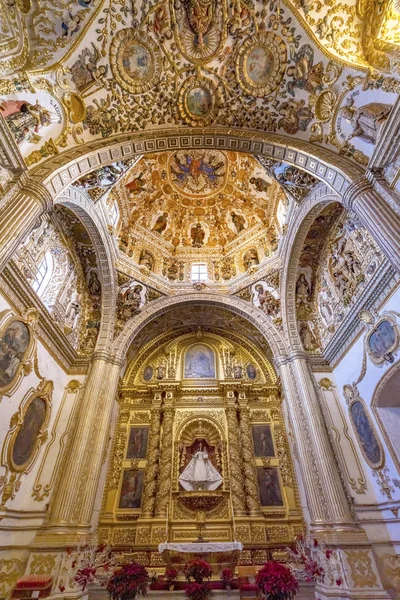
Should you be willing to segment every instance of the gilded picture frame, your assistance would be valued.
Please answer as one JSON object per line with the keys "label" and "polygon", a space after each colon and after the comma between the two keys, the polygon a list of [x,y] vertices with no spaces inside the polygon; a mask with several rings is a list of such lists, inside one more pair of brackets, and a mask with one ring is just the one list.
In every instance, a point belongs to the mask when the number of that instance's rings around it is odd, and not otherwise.
{"label": "gilded picture frame", "polygon": [[117,32],[112,41],[110,49],[110,61],[111,69],[115,78],[122,88],[134,94],[142,94],[151,90],[159,82],[162,70],[161,67],[161,56],[156,43],[146,32],[142,31],[139,32],[132,29],[124,29]]}
{"label": "gilded picture frame", "polygon": [[0,313],[0,401],[2,396],[10,396],[14,394],[18,388],[23,378],[32,371],[34,364],[34,354],[36,345],[34,335],[34,325],[38,318],[38,312],[34,309],[30,309],[22,316],[16,315],[12,310],[6,310]]}
{"label": "gilded picture frame", "polygon": [[392,315],[388,314],[380,317],[365,337],[365,348],[368,355],[372,362],[377,365],[380,365],[386,362],[393,363],[394,359],[393,353],[398,349],[400,340],[399,329],[395,317]]}
{"label": "gilded picture frame", "polygon": [[372,470],[380,469],[385,463],[385,455],[383,447],[374,424],[369,413],[367,405],[361,397],[357,395],[350,401],[348,409],[349,411],[349,416],[358,445],[365,460]]}
{"label": "gilded picture frame", "polygon": [[144,483],[145,469],[132,467],[134,468],[122,468],[121,473],[117,498],[117,509],[118,513],[140,513],[143,496]]}
{"label": "gilded picture frame", "polygon": [[182,85],[179,91],[178,100],[178,107],[182,118],[188,125],[195,126],[207,126],[213,123],[216,117],[217,111],[221,102],[221,98],[219,93],[213,82],[208,78],[200,76],[191,76]]}
{"label": "gilded picture frame", "polygon": [[263,97],[273,92],[279,85],[283,77],[286,68],[287,58],[287,51],[286,46],[282,39],[272,32],[261,32],[254,36],[248,37],[239,49],[236,65],[236,76],[239,84],[245,93],[258,97]]}

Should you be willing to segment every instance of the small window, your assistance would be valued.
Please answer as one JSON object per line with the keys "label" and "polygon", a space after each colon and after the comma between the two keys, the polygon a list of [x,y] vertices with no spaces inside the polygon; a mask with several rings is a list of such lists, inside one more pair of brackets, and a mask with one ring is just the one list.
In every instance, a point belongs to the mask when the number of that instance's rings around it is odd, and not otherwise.
{"label": "small window", "polygon": [[110,210],[110,218],[111,224],[114,228],[115,227],[119,219],[120,213],[119,215],[119,210],[117,202],[114,202],[111,207]]}
{"label": "small window", "polygon": [[198,281],[202,282],[207,280],[207,265],[204,263],[193,263],[191,269],[191,280],[195,282]]}
{"label": "small window", "polygon": [[53,262],[53,258],[50,252],[48,251],[43,258],[38,267],[36,278],[32,283],[32,287],[40,298],[42,296],[52,276],[54,264]]}

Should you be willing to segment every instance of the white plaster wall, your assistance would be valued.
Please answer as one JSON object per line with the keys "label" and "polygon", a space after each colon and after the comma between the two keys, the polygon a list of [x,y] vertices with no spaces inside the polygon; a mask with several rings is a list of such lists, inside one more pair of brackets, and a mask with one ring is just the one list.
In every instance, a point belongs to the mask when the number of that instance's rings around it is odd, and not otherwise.
{"label": "white plaster wall", "polygon": [[[47,507],[54,487],[54,478],[52,479],[54,468],[61,455],[60,450],[66,442],[65,432],[71,426],[70,417],[74,403],[79,400],[79,392],[66,392],[66,387],[71,380],[84,381],[84,376],[68,375],[64,371],[41,343],[37,339],[37,354],[39,371],[42,377],[53,382],[54,386],[47,441],[42,446],[32,469],[27,475],[22,475],[20,487],[14,499],[7,502],[5,508],[0,511],[2,517],[0,521],[0,558],[7,555],[11,546],[23,548],[30,544],[34,538],[37,531],[45,519]],[[0,447],[2,448],[6,435],[9,430],[11,417],[16,413],[21,402],[25,395],[38,386],[40,380],[33,370],[22,381],[15,393],[10,397],[4,396],[1,401],[0,408]],[[47,483],[52,485],[49,495],[38,501],[33,498],[32,493],[36,478],[42,465],[42,472],[38,481],[44,487]],[[4,298],[0,296],[0,311],[11,308]],[[0,466],[0,478],[6,474],[5,466]],[[48,451],[46,457],[46,447]]]}

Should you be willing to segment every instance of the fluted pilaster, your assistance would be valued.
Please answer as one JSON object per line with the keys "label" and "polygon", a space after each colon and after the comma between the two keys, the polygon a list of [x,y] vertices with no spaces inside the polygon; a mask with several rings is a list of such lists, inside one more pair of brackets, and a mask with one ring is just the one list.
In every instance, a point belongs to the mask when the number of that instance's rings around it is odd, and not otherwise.
{"label": "fluted pilaster", "polygon": [[240,448],[238,419],[236,406],[230,406],[227,410],[228,438],[229,456],[230,485],[233,508],[235,514],[239,516],[247,514],[246,505],[246,499],[242,468],[242,458]]}
{"label": "fluted pilaster", "polygon": [[162,432],[161,451],[158,470],[157,491],[155,506],[155,510],[156,516],[162,516],[166,515],[171,487],[171,474],[173,454],[173,427],[174,411],[172,407],[168,407],[163,410]]}
{"label": "fluted pilaster", "polygon": [[159,456],[160,436],[161,418],[160,409],[161,399],[158,393],[153,402],[152,414],[149,433],[149,444],[148,446],[145,482],[143,491],[142,514],[145,518],[153,516],[156,498],[157,478]]}
{"label": "fluted pilaster", "polygon": [[400,272],[400,217],[382,196],[376,192],[370,182],[365,177],[352,184],[346,191],[343,197],[343,203],[346,208],[353,211],[359,218],[361,222],[370,233],[396,270]]}

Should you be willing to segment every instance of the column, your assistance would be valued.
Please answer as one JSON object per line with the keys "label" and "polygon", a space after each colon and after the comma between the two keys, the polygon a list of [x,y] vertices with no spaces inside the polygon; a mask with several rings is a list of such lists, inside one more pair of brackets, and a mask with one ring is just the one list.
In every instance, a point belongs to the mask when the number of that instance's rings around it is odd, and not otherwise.
{"label": "column", "polygon": [[400,217],[382,196],[376,192],[370,182],[365,177],[349,186],[343,197],[343,205],[348,209],[353,211],[359,218],[361,222],[371,234],[383,252],[397,271],[400,271]]}
{"label": "column", "polygon": [[0,214],[0,272],[33,228],[39,217],[43,214],[49,211],[52,205],[52,198],[50,193],[45,186],[33,180],[24,172],[15,187],[15,193],[7,199],[1,207]]}
{"label": "column", "polygon": [[226,413],[227,417],[228,433],[229,470],[230,474],[230,483],[232,503],[235,515],[240,516],[247,514],[246,503],[246,498],[242,468],[242,458],[240,448],[239,431],[237,409],[233,392],[228,392],[228,408]]}
{"label": "column", "polygon": [[371,546],[365,532],[354,519],[340,474],[320,405],[316,383],[308,364],[306,355],[302,352],[292,351],[289,356],[277,358],[275,362],[280,371],[293,432],[306,496],[311,519],[310,528],[312,534],[320,540],[325,540],[328,545],[335,550],[335,559],[343,584],[338,588],[334,582],[325,581],[317,586],[316,593],[321,600],[326,600],[339,597],[343,600],[357,599],[362,600],[388,600],[389,596],[383,588]]}
{"label": "column", "polygon": [[165,399],[162,420],[162,431],[160,455],[158,471],[157,488],[157,493],[155,503],[155,516],[161,517],[166,515],[169,503],[171,487],[173,452],[173,430],[174,410],[172,406],[172,394],[169,394],[170,398]]}
{"label": "column", "polygon": [[250,516],[257,516],[261,515],[261,510],[260,506],[258,482],[255,466],[255,462],[249,413],[249,409],[246,405],[245,393],[239,393],[239,412],[240,434],[240,438],[243,462],[244,484],[246,492],[246,500],[247,506]]}
{"label": "column", "polygon": [[152,517],[154,512],[156,496],[158,466],[160,439],[161,415],[160,409],[162,400],[160,393],[155,393],[152,408],[152,413],[149,434],[149,439],[147,455],[147,461],[144,487],[143,489],[142,517]]}
{"label": "column", "polygon": [[79,543],[90,532],[93,509],[99,484],[102,467],[110,436],[111,419],[116,396],[121,366],[120,362],[114,360],[105,353],[96,352],[85,385],[85,391],[77,408],[77,416],[74,428],[69,436],[57,478],[55,489],[50,503],[47,520],[43,530],[36,538],[34,545],[38,547],[57,545],[73,545]]}

